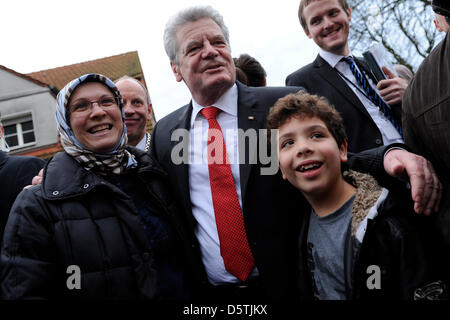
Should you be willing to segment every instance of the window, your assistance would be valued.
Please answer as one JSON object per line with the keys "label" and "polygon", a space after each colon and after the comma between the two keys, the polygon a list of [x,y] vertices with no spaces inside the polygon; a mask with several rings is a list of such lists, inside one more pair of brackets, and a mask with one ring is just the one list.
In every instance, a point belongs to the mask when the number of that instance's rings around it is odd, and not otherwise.
{"label": "window", "polygon": [[6,141],[11,149],[11,150],[23,147],[34,144],[36,142],[33,123],[30,116],[25,118],[26,119],[21,118],[17,123],[9,124],[4,126],[4,132]]}

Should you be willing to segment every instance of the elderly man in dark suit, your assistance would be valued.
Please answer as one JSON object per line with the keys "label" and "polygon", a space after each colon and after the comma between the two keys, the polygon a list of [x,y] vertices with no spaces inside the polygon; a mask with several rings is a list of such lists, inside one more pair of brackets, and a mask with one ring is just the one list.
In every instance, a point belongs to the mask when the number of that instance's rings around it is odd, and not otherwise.
{"label": "elderly man in dark suit", "polygon": [[[15,156],[12,157],[7,155],[4,151],[0,150],[0,243],[1,245],[4,230],[9,214],[11,208],[17,196],[25,186],[30,185],[33,178],[45,164],[43,160],[35,157]],[[3,127],[0,120],[0,146],[5,144],[4,142]]]}
{"label": "elderly man in dark suit", "polygon": [[[378,84],[368,66],[362,58],[353,57],[350,51],[348,43],[348,36],[350,31],[351,11],[346,0],[301,0],[299,8],[299,19],[304,31],[309,38],[313,39],[320,49],[319,53],[315,61],[290,74],[286,80],[286,85],[302,86],[310,93],[326,97],[329,101],[339,112],[343,118],[348,138],[348,148],[352,153],[392,143],[403,142],[401,132],[401,109],[400,105],[403,93],[407,85],[407,81],[393,75],[389,70],[385,69],[390,79],[381,80]],[[363,75],[367,81],[358,82],[359,75]],[[358,74],[353,73],[352,65]],[[366,89],[374,89],[368,93]],[[379,100],[380,95],[384,101]]]}
{"label": "elderly man in dark suit", "polygon": [[[297,230],[304,211],[304,200],[296,190],[283,181],[278,171],[278,158],[265,157],[267,145],[265,129],[265,119],[270,108],[278,98],[301,89],[297,87],[277,88],[266,87],[256,88],[248,87],[236,81],[235,69],[231,55],[228,32],[221,15],[211,7],[192,7],[179,12],[166,25],[164,39],[171,66],[177,81],[184,81],[192,95],[192,101],[159,121],[154,128],[150,152],[168,174],[173,196],[184,210],[184,215],[191,231],[191,244],[198,252],[198,274],[196,280],[205,297],[220,302],[243,298],[252,299],[265,298],[276,300],[294,298],[295,287]],[[423,177],[412,182],[415,188],[425,188],[426,195],[421,201],[437,201],[438,194],[431,195],[432,186],[424,183],[423,176],[432,177],[432,173],[427,166],[418,166],[415,155],[403,150],[388,151],[383,161],[384,147],[362,155],[354,155],[351,159],[351,164],[361,170],[368,170],[384,181],[389,179],[383,169],[383,162],[387,171],[394,174],[417,172]]]}
{"label": "elderly man in dark suit", "polygon": [[[446,267],[444,271],[448,279],[450,243],[450,83],[450,32],[447,31],[446,36],[422,63],[411,81],[404,94],[403,115],[404,136],[407,144],[415,152],[424,156],[432,162],[443,185],[443,201],[439,212],[435,217],[434,225],[432,233],[439,237],[439,241],[445,245],[438,254],[441,266]],[[450,23],[450,3],[446,1],[439,1],[433,0],[432,4],[434,12],[441,15]]]}

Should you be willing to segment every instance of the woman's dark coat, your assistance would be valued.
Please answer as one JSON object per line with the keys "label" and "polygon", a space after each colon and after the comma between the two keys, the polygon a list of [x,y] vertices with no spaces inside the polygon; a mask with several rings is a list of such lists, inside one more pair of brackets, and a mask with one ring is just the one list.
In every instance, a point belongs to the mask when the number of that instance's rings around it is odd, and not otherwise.
{"label": "woman's dark coat", "polygon": [[[139,215],[132,200],[118,188],[91,172],[86,170],[77,162],[65,153],[59,153],[45,166],[43,184],[24,191],[20,194],[12,210],[5,232],[5,236],[1,254],[2,273],[1,294],[3,299],[37,299],[58,298],[103,299],[149,299],[154,298],[157,278],[152,252]],[[129,148],[140,164],[135,177],[143,182],[153,202],[170,220],[175,216],[175,209],[166,191],[164,179],[165,173],[153,163],[148,155],[134,148]],[[75,272],[70,270],[70,266],[80,267],[80,289],[73,288],[76,284]],[[180,236],[184,236],[180,225],[172,221]]]}

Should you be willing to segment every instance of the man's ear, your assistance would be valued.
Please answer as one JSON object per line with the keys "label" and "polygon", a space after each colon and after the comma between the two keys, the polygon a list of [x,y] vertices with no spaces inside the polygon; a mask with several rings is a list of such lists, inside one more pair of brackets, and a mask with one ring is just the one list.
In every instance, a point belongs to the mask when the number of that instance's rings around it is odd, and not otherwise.
{"label": "man's ear", "polygon": [[436,16],[433,20],[433,22],[435,26],[436,29],[440,32],[441,31],[440,28],[439,24],[436,18]]}
{"label": "man's ear", "polygon": [[151,102],[148,106],[148,108],[147,121],[150,121],[152,117],[152,105]]}
{"label": "man's ear", "polygon": [[305,28],[304,31],[307,37],[311,39],[312,37],[310,33],[308,28]]}
{"label": "man's ear", "polygon": [[442,27],[441,22],[437,17],[436,15],[433,20],[435,26],[438,31],[441,32],[445,31]]}
{"label": "man's ear", "polygon": [[181,74],[179,66],[175,64],[175,63],[171,61],[170,63],[171,67],[171,68],[175,76],[177,82],[181,82],[183,79],[183,78]]}

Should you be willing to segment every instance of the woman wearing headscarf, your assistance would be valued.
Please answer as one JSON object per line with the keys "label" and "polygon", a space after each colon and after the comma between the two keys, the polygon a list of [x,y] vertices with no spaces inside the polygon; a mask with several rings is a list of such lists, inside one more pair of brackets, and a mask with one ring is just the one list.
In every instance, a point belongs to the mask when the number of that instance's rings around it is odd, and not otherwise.
{"label": "woman wearing headscarf", "polygon": [[57,95],[56,121],[64,150],[56,155],[45,165],[42,184],[22,191],[13,207],[6,227],[1,256],[2,271],[1,284],[1,294],[4,299],[62,299],[67,298],[90,299],[150,299],[175,300],[188,298],[184,280],[184,262],[180,250],[183,233],[180,222],[175,220],[175,207],[166,191],[165,174],[146,153],[131,147],[126,147],[127,139],[122,98],[117,88],[111,80],[99,74],[87,74],[70,82]]}

